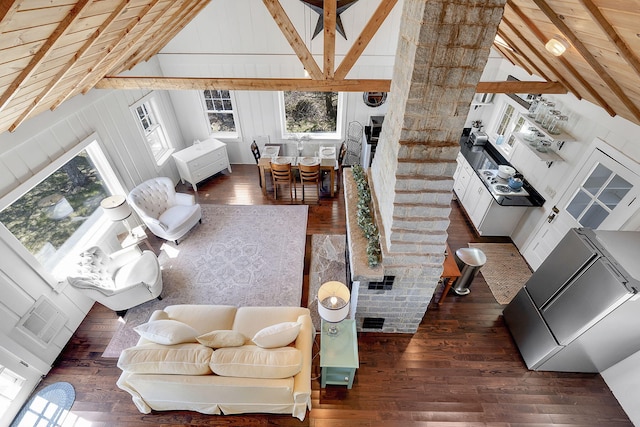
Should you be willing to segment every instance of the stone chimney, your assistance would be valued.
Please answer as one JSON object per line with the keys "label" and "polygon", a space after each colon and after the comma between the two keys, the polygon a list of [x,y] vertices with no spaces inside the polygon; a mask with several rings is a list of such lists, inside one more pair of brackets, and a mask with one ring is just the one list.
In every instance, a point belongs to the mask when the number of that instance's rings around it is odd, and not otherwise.
{"label": "stone chimney", "polygon": [[456,157],[459,150],[459,139],[479,80],[487,60],[503,11],[505,0],[462,0],[454,3],[449,0],[405,0],[388,109],[370,173],[369,180],[373,195],[375,214],[380,233],[383,258],[381,269],[382,281],[358,278],[356,319],[361,330],[380,330],[386,332],[416,332],[441,276],[448,226]]}

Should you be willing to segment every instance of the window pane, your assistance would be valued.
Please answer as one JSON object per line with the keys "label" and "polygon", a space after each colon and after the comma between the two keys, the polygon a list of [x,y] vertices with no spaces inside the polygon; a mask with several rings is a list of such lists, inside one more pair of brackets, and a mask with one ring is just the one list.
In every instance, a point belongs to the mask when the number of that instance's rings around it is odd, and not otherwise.
{"label": "window pane", "polygon": [[608,180],[612,173],[608,168],[601,164],[598,165],[584,183],[583,186],[585,190],[594,195],[596,195],[600,189],[604,186],[607,180]]}
{"label": "window pane", "polygon": [[566,210],[577,220],[585,209],[591,202],[592,198],[581,189],[569,204]]}
{"label": "window pane", "polygon": [[0,220],[33,256],[51,273],[58,262],[70,247],[66,243],[74,238],[80,238],[75,233],[99,208],[101,200],[109,195],[102,178],[85,150],[84,150],[1,212]]}
{"label": "window pane", "polygon": [[515,110],[513,106],[509,105],[507,105],[504,112],[499,125],[496,131],[497,135],[504,135],[506,131],[507,127],[511,120],[514,110]]}
{"label": "window pane", "polygon": [[235,124],[233,119],[233,115],[228,113],[208,113],[208,116],[212,131],[215,132],[235,132]]}
{"label": "window pane", "polygon": [[233,115],[233,106],[229,91],[205,90],[203,93],[205,100],[205,107],[212,132],[236,132],[236,128]]}
{"label": "window pane", "polygon": [[631,189],[632,185],[624,179],[618,175],[615,175],[613,179],[609,183],[599,196],[598,199],[606,205],[609,209],[613,210]]}
{"label": "window pane", "polygon": [[588,210],[579,222],[584,227],[595,229],[604,221],[608,215],[610,213],[598,204],[594,203]]}
{"label": "window pane", "polygon": [[332,133],[337,131],[338,92],[284,92],[284,97],[286,124],[286,133]]}
{"label": "window pane", "polygon": [[163,152],[165,148],[163,143],[163,139],[161,136],[161,130],[157,125],[147,136],[147,140],[152,152],[155,158],[159,154]]}

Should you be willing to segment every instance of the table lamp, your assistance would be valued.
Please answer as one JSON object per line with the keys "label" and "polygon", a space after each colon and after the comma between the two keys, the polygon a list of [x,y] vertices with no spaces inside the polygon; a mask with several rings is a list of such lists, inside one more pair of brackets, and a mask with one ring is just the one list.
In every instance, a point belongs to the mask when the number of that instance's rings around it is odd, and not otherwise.
{"label": "table lamp", "polygon": [[331,324],[328,330],[328,334],[334,336],[338,334],[338,329],[337,324],[346,318],[349,312],[350,291],[343,283],[336,281],[329,281],[321,285],[318,291],[318,313],[323,320]]}
{"label": "table lamp", "polygon": [[127,220],[131,216],[132,212],[130,207],[127,202],[125,196],[119,195],[113,195],[102,200],[100,204],[107,218],[114,222],[122,221],[124,224],[129,234],[131,234],[131,228]]}

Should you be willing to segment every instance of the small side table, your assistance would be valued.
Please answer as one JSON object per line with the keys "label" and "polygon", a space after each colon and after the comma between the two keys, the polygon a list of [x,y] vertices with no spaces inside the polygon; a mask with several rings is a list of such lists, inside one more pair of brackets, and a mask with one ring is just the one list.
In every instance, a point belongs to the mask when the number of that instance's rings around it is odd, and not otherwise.
{"label": "small side table", "polygon": [[327,384],[336,385],[346,385],[348,389],[352,388],[353,383],[356,371],[359,367],[358,348],[355,320],[347,319],[338,324],[338,334],[334,336],[328,334],[329,324],[323,321],[321,328],[320,360],[321,374],[321,387],[324,388]]}
{"label": "small side table", "polygon": [[118,239],[123,249],[132,246],[137,245],[144,242],[150,251],[154,252],[149,242],[144,226],[140,225],[132,229],[130,233],[123,233],[118,235]]}
{"label": "small side table", "polygon": [[443,268],[443,272],[441,277],[444,282],[444,288],[440,297],[437,304],[441,305],[455,281],[462,275],[455,261],[454,256],[451,252],[448,244],[446,244],[446,254]]}

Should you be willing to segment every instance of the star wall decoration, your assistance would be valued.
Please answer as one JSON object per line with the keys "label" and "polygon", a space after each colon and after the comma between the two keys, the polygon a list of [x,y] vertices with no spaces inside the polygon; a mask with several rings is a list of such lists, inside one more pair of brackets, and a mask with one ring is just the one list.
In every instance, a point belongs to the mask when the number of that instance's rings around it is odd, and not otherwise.
{"label": "star wall decoration", "polygon": [[[323,30],[324,24],[324,13],[323,8],[324,0],[299,0],[319,14],[319,16],[312,38],[313,39]],[[358,1],[359,0],[337,0],[336,15],[336,31],[346,39],[347,39],[341,19],[340,14]],[[330,2],[334,0],[326,0]]]}

